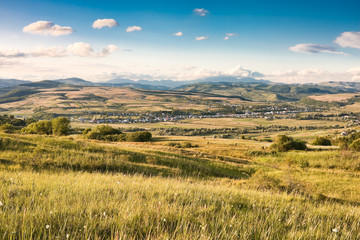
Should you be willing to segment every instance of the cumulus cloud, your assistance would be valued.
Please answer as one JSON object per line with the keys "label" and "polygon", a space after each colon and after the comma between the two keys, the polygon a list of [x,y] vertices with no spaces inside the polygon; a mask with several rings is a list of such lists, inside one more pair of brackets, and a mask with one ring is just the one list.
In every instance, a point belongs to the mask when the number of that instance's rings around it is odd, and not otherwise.
{"label": "cumulus cloud", "polygon": [[73,29],[71,27],[67,26],[62,26],[56,25],[53,23],[49,21],[38,21],[28,25],[23,28],[23,32],[34,34],[43,35],[57,36],[66,35],[73,33]]}
{"label": "cumulus cloud", "polygon": [[205,16],[209,14],[209,11],[204,9],[205,8],[195,8],[193,11],[194,14],[201,16]]}
{"label": "cumulus cloud", "polygon": [[226,75],[238,77],[252,77],[256,78],[260,77],[264,77],[264,75],[263,74],[259,72],[255,72],[248,69],[246,69],[240,65],[239,65],[226,72],[223,73]]}
{"label": "cumulus cloud", "polygon": [[139,26],[129,26],[126,30],[126,32],[140,31],[143,29]]}
{"label": "cumulus cloud", "polygon": [[233,33],[226,33],[226,37],[225,35],[224,40],[229,40],[229,38],[234,36],[237,34]]}
{"label": "cumulus cloud", "polygon": [[336,43],[342,47],[347,47],[360,49],[360,32],[345,32],[340,35],[340,36],[336,38],[335,43]]}
{"label": "cumulus cloud", "polygon": [[347,72],[352,75],[353,75],[352,78],[353,81],[359,81],[360,79],[360,67],[356,67],[349,69]]}
{"label": "cumulus cloud", "polygon": [[8,50],[0,51],[0,58],[11,58],[32,57],[64,57],[68,56],[91,57],[105,57],[118,50],[118,49],[115,45],[111,44],[97,52],[94,51],[92,47],[89,43],[81,42],[78,42],[71,44],[65,49],[59,46],[55,46],[47,48],[43,47],[38,47],[37,49],[30,51]]}
{"label": "cumulus cloud", "polygon": [[238,65],[231,69],[225,71],[202,68],[198,68],[194,66],[189,66],[185,68],[183,68],[181,72],[180,72],[175,76],[179,78],[179,79],[188,80],[198,79],[212,77],[230,77],[241,78],[246,77],[259,78],[264,77],[264,74],[254,71],[245,68],[240,65]]}
{"label": "cumulus cloud", "polygon": [[291,51],[305,53],[331,53],[340,54],[344,54],[344,52],[342,52],[338,51],[336,47],[332,46],[316,44],[298,44],[289,48]]}
{"label": "cumulus cloud", "polygon": [[107,56],[114,52],[118,50],[118,47],[112,44],[110,45],[109,45],[101,50],[98,54],[98,56],[103,57]]}
{"label": "cumulus cloud", "polygon": [[205,40],[209,38],[208,36],[201,36],[194,38],[198,41]]}
{"label": "cumulus cloud", "polygon": [[180,30],[179,32],[172,34],[175,36],[183,36],[183,34]]}
{"label": "cumulus cloud", "polygon": [[72,55],[84,57],[90,56],[92,55],[94,51],[91,46],[90,44],[83,42],[77,42],[73,44],[72,44],[67,47],[67,52],[72,54]]}
{"label": "cumulus cloud", "polygon": [[96,29],[100,29],[104,27],[108,27],[111,28],[119,25],[117,21],[113,19],[97,19],[97,20],[93,22],[92,27]]}

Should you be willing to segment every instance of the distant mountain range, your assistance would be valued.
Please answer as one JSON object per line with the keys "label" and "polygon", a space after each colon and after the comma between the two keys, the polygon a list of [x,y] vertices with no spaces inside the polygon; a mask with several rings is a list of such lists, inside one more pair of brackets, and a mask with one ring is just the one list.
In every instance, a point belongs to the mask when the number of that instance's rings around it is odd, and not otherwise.
{"label": "distant mountain range", "polygon": [[267,80],[258,80],[253,78],[247,77],[239,78],[227,76],[221,77],[212,77],[199,79],[195,80],[185,81],[163,80],[156,80],[152,81],[148,80],[140,80],[136,81],[128,79],[122,78],[118,78],[102,82],[93,82],[87,81],[83,79],[77,78],[71,78],[52,80],[46,80],[38,82],[34,82],[14,79],[0,79],[0,88],[3,88],[20,85],[27,86],[27,84],[34,86],[38,83],[49,81],[58,83],[65,84],[80,86],[119,86],[136,88],[143,89],[167,90],[174,89],[178,87],[190,84],[203,83],[217,83],[221,82],[236,83],[272,83]]}
{"label": "distant mountain range", "polygon": [[160,80],[156,81],[142,80],[136,81],[128,79],[120,78],[102,82],[92,82],[77,78],[71,78],[52,80],[47,80],[36,82],[25,81],[16,79],[0,79],[0,102],[5,101],[21,99],[25,97],[29,94],[33,94],[44,89],[49,89],[59,87],[106,87],[128,87],[136,89],[169,91],[168,90],[183,92],[203,93],[212,94],[219,96],[234,97],[250,101],[296,101],[311,95],[346,93],[351,93],[360,92],[360,83],[352,82],[326,82],[318,84],[294,84],[276,83],[266,80],[260,79],[260,80],[249,77],[238,78],[226,76],[224,77],[213,77],[187,81]]}

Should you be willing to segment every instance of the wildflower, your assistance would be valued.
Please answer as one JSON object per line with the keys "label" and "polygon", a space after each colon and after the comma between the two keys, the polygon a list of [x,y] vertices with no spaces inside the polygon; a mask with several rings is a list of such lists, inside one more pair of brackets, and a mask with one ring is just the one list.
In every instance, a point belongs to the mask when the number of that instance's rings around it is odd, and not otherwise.
{"label": "wildflower", "polygon": [[52,210],[51,212],[50,210],[50,214],[53,214]]}
{"label": "wildflower", "polygon": [[46,225],[46,229],[49,229],[50,227],[50,225]]}
{"label": "wildflower", "polygon": [[66,238],[67,240],[70,236],[70,234],[66,234]]}
{"label": "wildflower", "polygon": [[166,222],[166,219],[164,217],[163,221]]}
{"label": "wildflower", "polygon": [[103,216],[106,216],[106,212],[103,212]]}
{"label": "wildflower", "polygon": [[0,200],[0,207],[4,205],[3,204]]}
{"label": "wildflower", "polygon": [[332,232],[337,233],[340,231],[336,228],[334,228],[333,230],[332,228]]}

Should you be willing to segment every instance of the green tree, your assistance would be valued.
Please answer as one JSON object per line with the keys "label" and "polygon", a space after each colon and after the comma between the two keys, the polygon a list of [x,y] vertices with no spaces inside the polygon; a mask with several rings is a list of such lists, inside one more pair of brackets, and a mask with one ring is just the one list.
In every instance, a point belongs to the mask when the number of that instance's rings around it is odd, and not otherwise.
{"label": "green tree", "polygon": [[275,139],[273,144],[269,147],[272,149],[281,152],[283,152],[291,150],[305,150],[307,149],[306,142],[299,140],[295,140],[291,137],[284,135],[278,135]]}
{"label": "green tree", "polygon": [[64,117],[59,117],[52,120],[51,119],[52,129],[52,133],[55,135],[65,135],[69,133],[70,131],[70,122],[68,118]]}

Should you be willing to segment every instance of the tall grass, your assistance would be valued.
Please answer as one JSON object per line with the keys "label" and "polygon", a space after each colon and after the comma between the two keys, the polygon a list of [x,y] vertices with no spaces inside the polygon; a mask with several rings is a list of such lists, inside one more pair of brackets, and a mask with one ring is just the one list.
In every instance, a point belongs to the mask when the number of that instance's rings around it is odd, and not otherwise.
{"label": "tall grass", "polygon": [[276,194],[242,189],[235,184],[179,178],[165,178],[134,175],[68,172],[55,174],[47,172],[38,173],[23,171],[14,172],[0,171],[0,200],[3,204],[0,208],[0,236],[5,239],[56,239],[139,239],[307,239],[360,239],[360,207],[346,204],[310,200],[298,195]]}

